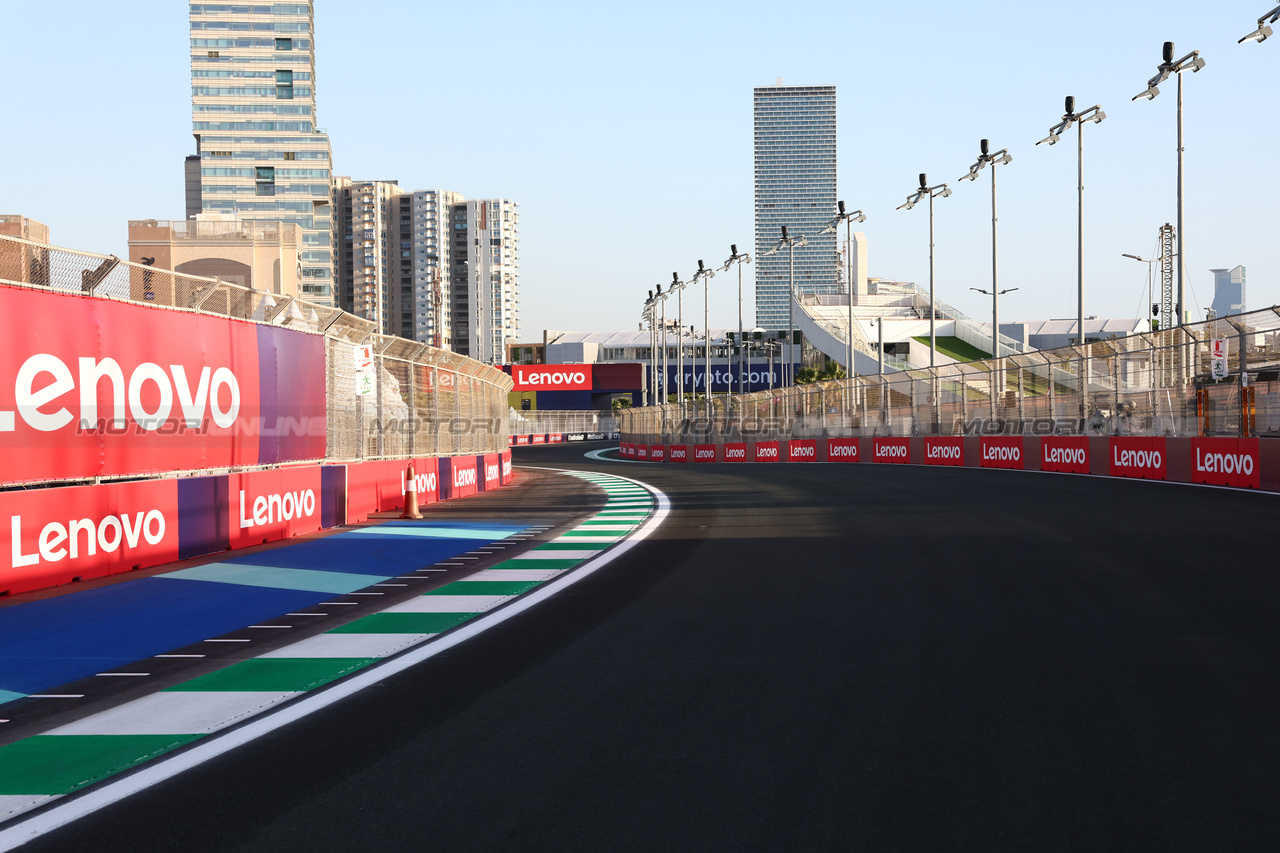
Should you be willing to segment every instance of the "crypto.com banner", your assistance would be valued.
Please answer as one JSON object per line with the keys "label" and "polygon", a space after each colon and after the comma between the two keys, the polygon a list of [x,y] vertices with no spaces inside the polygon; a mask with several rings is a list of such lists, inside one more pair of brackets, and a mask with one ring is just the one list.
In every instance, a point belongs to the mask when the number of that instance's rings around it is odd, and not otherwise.
{"label": "crypto.com banner", "polygon": [[319,336],[241,321],[48,292],[0,287],[0,315],[10,319],[0,340],[0,485],[267,464],[323,458],[325,450],[325,367],[323,341]]}

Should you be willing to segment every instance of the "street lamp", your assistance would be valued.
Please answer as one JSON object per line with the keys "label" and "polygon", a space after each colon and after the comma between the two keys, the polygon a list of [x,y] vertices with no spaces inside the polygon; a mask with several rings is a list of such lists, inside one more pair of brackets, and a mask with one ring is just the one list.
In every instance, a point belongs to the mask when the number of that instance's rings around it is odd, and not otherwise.
{"label": "street lamp", "polygon": [[1018,289],[999,290],[998,281],[996,165],[1008,165],[1012,159],[1006,148],[994,153],[989,153],[989,140],[983,138],[980,142],[980,154],[977,160],[970,168],[969,173],[958,180],[976,180],[978,173],[989,163],[991,164],[992,218],[992,288],[990,292],[977,288],[969,288],[975,291],[993,296],[992,357],[999,358],[999,321],[998,296]]}
{"label": "street lamp", "polygon": [[[669,402],[668,353],[668,347],[667,340],[668,336],[665,309],[666,300],[670,295],[670,290],[664,294],[660,282],[656,287],[655,300],[661,301],[661,373],[660,382],[655,378],[655,387],[661,386],[662,392],[659,403],[664,405]],[[655,359],[655,375],[657,371],[657,363]]]}
{"label": "street lamp", "polygon": [[742,265],[752,261],[748,253],[738,254],[736,244],[731,244],[731,255],[720,270],[727,272],[734,263],[738,264],[738,303],[739,325],[738,334],[740,374],[739,379],[739,394],[744,393],[745,355],[745,342],[743,338],[743,312],[742,277]]}
{"label": "street lamp", "polygon": [[789,247],[790,263],[788,303],[789,325],[787,342],[788,346],[787,352],[788,362],[784,369],[784,376],[788,377],[787,385],[794,385],[794,341],[795,335],[794,312],[794,248],[807,246],[807,237],[803,235],[793,238],[789,236],[787,225],[781,225],[781,238],[763,256],[768,256],[777,253],[784,246]]}
{"label": "street lamp", "polygon": [[1260,43],[1273,34],[1271,27],[1267,24],[1273,24],[1280,20],[1280,5],[1258,18],[1258,28],[1254,31],[1238,40],[1238,44],[1247,41],[1256,41]]}
{"label": "street lamp", "polygon": [[915,193],[908,196],[906,202],[897,208],[910,210],[927,195],[929,202],[930,277],[929,295],[930,307],[930,368],[935,367],[936,339],[936,306],[934,293],[935,288],[934,198],[938,196],[945,198],[951,195],[951,191],[945,183],[929,187],[926,173],[919,173],[919,187]]}
{"label": "street lamp", "polygon": [[657,376],[656,365],[656,324],[654,315],[656,307],[657,298],[653,289],[650,289],[642,311],[642,318],[649,323],[650,360],[650,375],[652,381],[646,385],[643,405],[649,406],[651,397],[656,397],[656,380]]}
{"label": "street lamp", "polygon": [[1075,100],[1073,96],[1065,96],[1065,112],[1060,123],[1050,128],[1048,137],[1036,143],[1036,146],[1047,142],[1051,145],[1056,144],[1064,133],[1074,124],[1078,127],[1078,226],[1077,233],[1078,323],[1077,327],[1078,343],[1083,346],[1086,340],[1084,332],[1083,279],[1083,127],[1086,122],[1099,123],[1107,117],[1098,104],[1079,113],[1075,113]]}
{"label": "street lamp", "polygon": [[1178,266],[1177,312],[1176,327],[1184,325],[1185,307],[1184,275],[1185,265],[1185,236],[1183,194],[1184,178],[1183,113],[1183,72],[1187,70],[1198,72],[1207,64],[1199,55],[1199,51],[1193,51],[1175,62],[1172,58],[1174,51],[1174,42],[1165,42],[1163,46],[1163,62],[1157,67],[1157,74],[1148,80],[1148,88],[1131,99],[1145,98],[1151,100],[1159,94],[1158,84],[1165,81],[1172,74],[1176,73],[1178,83],[1177,106],[1177,215],[1176,237],[1180,259]]}
{"label": "street lamp", "polygon": [[851,379],[854,374],[853,364],[854,356],[853,333],[853,321],[854,289],[851,232],[851,222],[865,222],[866,217],[861,209],[846,214],[844,201],[837,201],[838,208],[836,216],[819,234],[835,233],[838,225],[843,220],[846,224],[846,239],[847,283],[849,302],[848,311],[848,352],[846,370],[846,377]]}
{"label": "street lamp", "polygon": [[696,284],[700,278],[704,285],[704,392],[708,422],[708,429],[711,417],[711,387],[709,317],[709,280],[715,276],[714,271],[704,266],[704,262],[700,259],[698,263],[698,269],[691,279],[689,284]]}
{"label": "street lamp", "polygon": [[682,311],[683,291],[685,287],[685,283],[679,279],[678,273],[672,272],[673,280],[669,286],[668,295],[672,291],[677,291],[677,328],[678,332],[677,339],[678,348],[677,353],[677,387],[678,401],[681,407],[681,415],[683,419],[684,405],[683,343],[683,316]]}
{"label": "street lamp", "polygon": [[[1148,265],[1148,301],[1151,305],[1152,315],[1158,315],[1159,311],[1159,307],[1157,303],[1152,302],[1153,296],[1153,265],[1161,262],[1162,258],[1150,259],[1146,259],[1134,254],[1126,253],[1122,253],[1122,257],[1133,259]],[[1152,324],[1148,321],[1149,329]],[[1150,330],[1155,331],[1154,327]]]}

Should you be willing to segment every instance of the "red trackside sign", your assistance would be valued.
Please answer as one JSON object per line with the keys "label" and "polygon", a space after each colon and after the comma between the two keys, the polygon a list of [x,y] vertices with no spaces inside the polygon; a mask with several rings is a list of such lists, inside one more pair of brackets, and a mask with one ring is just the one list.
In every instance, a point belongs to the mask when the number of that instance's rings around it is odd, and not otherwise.
{"label": "red trackside sign", "polygon": [[1024,442],[1021,436],[982,436],[980,442],[980,463],[982,468],[1019,469],[1024,469],[1023,452]]}

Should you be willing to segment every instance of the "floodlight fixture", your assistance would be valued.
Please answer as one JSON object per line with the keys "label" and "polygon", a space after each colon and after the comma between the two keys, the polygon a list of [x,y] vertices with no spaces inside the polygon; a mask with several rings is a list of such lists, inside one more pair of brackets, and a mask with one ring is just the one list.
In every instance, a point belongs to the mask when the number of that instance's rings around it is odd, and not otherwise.
{"label": "floodlight fixture", "polygon": [[1179,73],[1179,81],[1181,72],[1189,70],[1194,73],[1204,68],[1206,63],[1200,56],[1198,51],[1193,51],[1177,60],[1173,60],[1174,42],[1165,42],[1163,46],[1163,62],[1158,65],[1156,74],[1148,80],[1148,88],[1131,99],[1135,101],[1140,98],[1153,99],[1159,94],[1158,85],[1168,79],[1171,74]]}
{"label": "floodlight fixture", "polygon": [[1273,24],[1280,20],[1280,6],[1278,6],[1259,18],[1257,22],[1258,26],[1256,30],[1238,40],[1238,44],[1247,41],[1255,41],[1260,42],[1264,41],[1273,34],[1273,29],[1267,24]]}

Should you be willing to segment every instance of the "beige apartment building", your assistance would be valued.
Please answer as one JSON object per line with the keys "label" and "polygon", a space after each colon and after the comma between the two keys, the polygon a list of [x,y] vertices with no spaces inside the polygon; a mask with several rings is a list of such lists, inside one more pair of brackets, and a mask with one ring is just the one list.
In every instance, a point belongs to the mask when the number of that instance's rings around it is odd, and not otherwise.
{"label": "beige apartment building", "polygon": [[297,224],[254,220],[243,220],[216,214],[202,214],[198,219],[184,221],[142,220],[129,222],[129,261],[189,275],[214,278],[251,289],[297,298],[299,294],[301,229]]}
{"label": "beige apartment building", "polygon": [[[14,243],[2,242],[0,246],[0,280],[48,285],[48,251],[39,248]],[[47,225],[20,215],[0,215],[0,235],[15,237],[43,244],[49,244],[49,229]]]}

